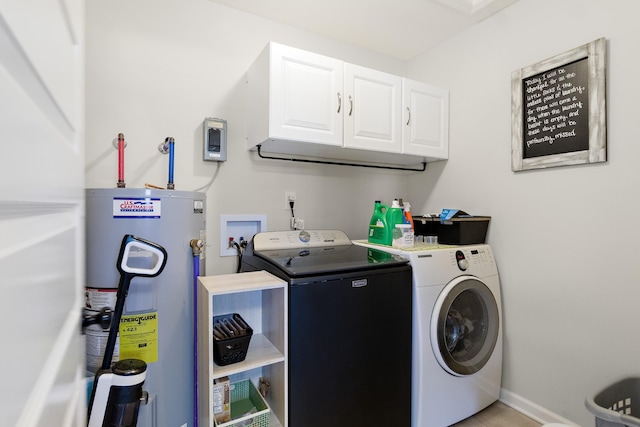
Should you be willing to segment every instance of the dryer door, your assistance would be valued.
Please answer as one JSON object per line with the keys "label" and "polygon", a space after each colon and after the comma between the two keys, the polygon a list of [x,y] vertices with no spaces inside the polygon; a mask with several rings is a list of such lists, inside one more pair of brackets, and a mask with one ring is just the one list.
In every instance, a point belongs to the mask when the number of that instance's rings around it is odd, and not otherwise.
{"label": "dryer door", "polygon": [[453,375],[462,376],[474,374],[484,366],[491,356],[495,347],[499,332],[499,314],[496,299],[487,285],[477,277],[471,276],[461,276],[448,283],[438,297],[435,304],[431,320],[431,342],[434,354],[442,368]]}

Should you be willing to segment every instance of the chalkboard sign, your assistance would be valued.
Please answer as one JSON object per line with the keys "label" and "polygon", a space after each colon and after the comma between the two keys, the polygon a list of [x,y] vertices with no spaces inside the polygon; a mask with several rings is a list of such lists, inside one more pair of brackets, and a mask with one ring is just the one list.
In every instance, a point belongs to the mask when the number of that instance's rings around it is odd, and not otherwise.
{"label": "chalkboard sign", "polygon": [[605,55],[605,39],[598,40],[529,67],[512,72],[512,170],[516,171],[566,165],[606,161]]}
{"label": "chalkboard sign", "polygon": [[589,148],[588,103],[588,74],[587,57],[575,62],[523,79],[523,98],[526,104],[523,109],[523,157],[528,158],[586,150]]}

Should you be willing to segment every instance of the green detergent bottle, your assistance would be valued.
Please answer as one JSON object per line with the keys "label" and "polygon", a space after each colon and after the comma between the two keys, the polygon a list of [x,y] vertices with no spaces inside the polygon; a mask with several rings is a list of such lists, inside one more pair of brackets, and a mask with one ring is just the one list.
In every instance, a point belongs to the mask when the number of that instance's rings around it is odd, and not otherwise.
{"label": "green detergent bottle", "polygon": [[380,200],[376,200],[374,203],[374,211],[370,221],[368,237],[368,242],[372,243],[385,245],[390,244],[392,237],[392,230],[387,226],[386,213],[389,209],[387,205],[382,205]]}
{"label": "green detergent bottle", "polygon": [[404,214],[402,208],[398,199],[394,199],[390,208],[388,208],[385,214],[386,220],[386,225],[388,229],[388,235],[387,239],[384,244],[391,246],[393,241],[393,231],[395,228],[396,224],[402,224],[404,221]]}

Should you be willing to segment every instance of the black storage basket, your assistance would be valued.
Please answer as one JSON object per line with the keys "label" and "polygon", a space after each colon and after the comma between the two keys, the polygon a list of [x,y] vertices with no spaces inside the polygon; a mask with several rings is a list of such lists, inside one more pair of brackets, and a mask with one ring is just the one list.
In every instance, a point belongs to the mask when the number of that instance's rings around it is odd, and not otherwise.
{"label": "black storage basket", "polygon": [[214,361],[218,366],[223,366],[243,361],[246,357],[249,345],[253,332],[252,328],[248,325],[240,315],[236,313],[232,313],[213,317],[213,351]]}
{"label": "black storage basket", "polygon": [[624,379],[610,386],[598,393],[594,396],[587,398],[585,403],[588,409],[596,418],[596,427],[640,426],[640,377]]}
{"label": "black storage basket", "polygon": [[448,220],[441,221],[439,217],[431,217],[415,216],[413,217],[416,236],[438,236],[438,243],[452,245],[460,245],[481,244],[485,243],[489,224],[491,216],[478,216],[462,215],[464,216],[455,217]]}

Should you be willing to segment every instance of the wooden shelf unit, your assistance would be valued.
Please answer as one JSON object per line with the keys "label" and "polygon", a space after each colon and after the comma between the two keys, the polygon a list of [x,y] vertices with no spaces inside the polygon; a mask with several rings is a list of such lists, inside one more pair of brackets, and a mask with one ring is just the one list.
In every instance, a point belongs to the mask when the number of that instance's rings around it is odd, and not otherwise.
{"label": "wooden shelf unit", "polygon": [[[270,427],[287,426],[287,332],[287,283],[265,271],[198,277],[198,408],[199,424],[203,426],[214,427],[212,386],[214,379],[229,376],[232,382],[249,377],[256,385],[259,377],[265,377],[271,384],[266,400],[271,410]],[[213,316],[238,312],[254,331],[245,360],[225,366],[218,366],[213,360]]]}

